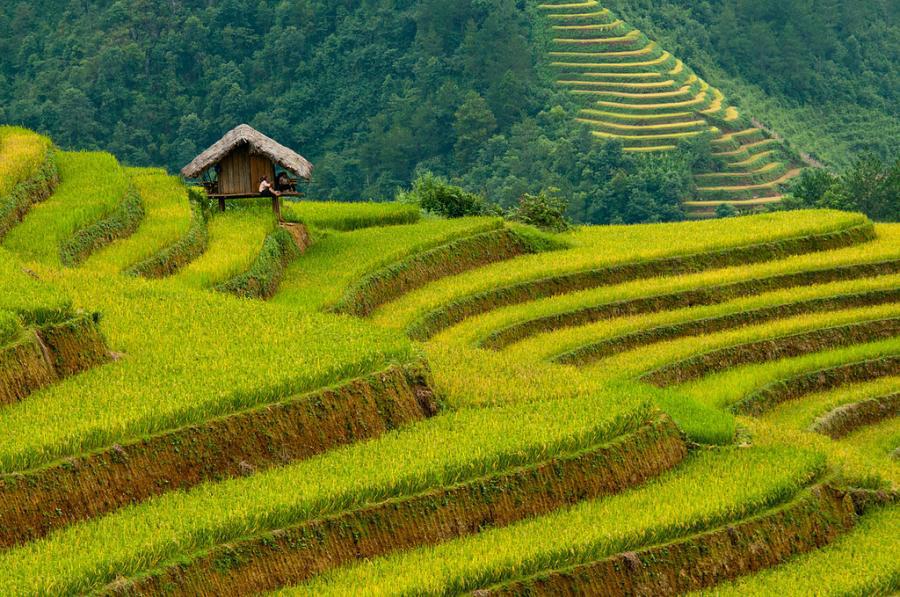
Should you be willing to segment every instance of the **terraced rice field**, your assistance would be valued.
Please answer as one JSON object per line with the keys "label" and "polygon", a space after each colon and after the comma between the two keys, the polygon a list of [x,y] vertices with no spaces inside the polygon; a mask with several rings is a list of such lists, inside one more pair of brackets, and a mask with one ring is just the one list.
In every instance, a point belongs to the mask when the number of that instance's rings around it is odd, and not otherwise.
{"label": "terraced rice field", "polygon": [[781,200],[781,188],[800,173],[780,143],[752,125],[734,106],[729,106],[725,95],[698,76],[683,62],[593,0],[581,2],[549,2],[538,5],[545,16],[551,38],[550,65],[557,73],[558,84],[570,91],[582,107],[576,119],[589,127],[596,139],[621,141],[626,152],[644,154],[671,151],[683,140],[709,134],[719,166],[712,172],[696,173],[697,198],[684,204],[687,212],[693,218],[713,218],[719,205],[730,205],[743,212],[752,212]]}
{"label": "terraced rice field", "polygon": [[[264,204],[244,203],[218,214],[164,172],[122,169],[110,155],[56,153],[39,136],[18,130],[0,148],[2,204],[17,212],[0,248],[0,543],[0,594],[404,594],[891,594],[900,590],[897,526],[900,366],[900,228],[843,212],[821,211],[763,214],[735,220],[577,229],[553,236],[491,218],[424,219],[404,205],[298,203],[284,208],[291,225],[279,225]],[[567,40],[616,34],[617,52],[633,52],[636,36],[592,2],[565,5]],[[85,172],[107,174],[99,194],[80,199]],[[119,222],[115,235],[86,235],[109,221]],[[73,238],[90,238],[70,260]]]}

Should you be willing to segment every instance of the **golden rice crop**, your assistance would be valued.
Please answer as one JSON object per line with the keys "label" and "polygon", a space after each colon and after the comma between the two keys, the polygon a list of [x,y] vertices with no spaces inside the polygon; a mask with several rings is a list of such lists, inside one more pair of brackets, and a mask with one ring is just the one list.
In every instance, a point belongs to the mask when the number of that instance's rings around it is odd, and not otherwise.
{"label": "golden rice crop", "polygon": [[900,506],[890,506],[865,515],[851,532],[834,543],[819,550],[800,556],[788,563],[691,596],[739,597],[773,595],[888,595],[895,591],[900,581],[900,560],[897,556],[897,538],[900,534]]}
{"label": "golden rice crop", "polygon": [[0,409],[0,423],[6,430],[0,437],[0,473],[28,469],[56,459],[184,425],[288,397],[386,368],[389,364],[413,361],[418,357],[405,338],[350,319],[307,313],[157,282],[100,276],[90,272],[78,270],[55,274],[57,285],[79,304],[89,305],[103,313],[101,328],[111,349],[122,354],[119,360],[36,392],[23,402]]}
{"label": "golden rice crop", "polygon": [[608,498],[582,503],[570,509],[438,545],[396,554],[329,573],[283,594],[310,595],[389,594],[427,595],[458,594],[543,572],[589,562],[648,545],[659,544],[768,509],[789,500],[823,471],[823,459],[811,451],[783,449],[728,450],[698,454],[687,464],[644,487]]}
{"label": "golden rice crop", "polygon": [[688,222],[679,224],[594,227],[582,227],[561,235],[560,239],[573,247],[568,250],[520,257],[512,261],[493,265],[438,281],[381,308],[375,315],[376,322],[390,327],[404,327],[425,313],[448,302],[489,290],[527,281],[632,262],[646,261],[679,255],[687,255],[836,231],[860,225],[867,221],[862,216],[833,211],[817,211],[798,214],[775,213],[753,216],[725,222]]}
{"label": "golden rice crop", "polygon": [[0,200],[10,192],[16,184],[29,179],[35,174],[42,163],[51,147],[51,143],[49,139],[27,130],[15,127],[0,126]]}
{"label": "golden rice crop", "polygon": [[[119,575],[136,575],[188,554],[196,553],[223,542],[379,502],[395,496],[406,496],[570,452],[602,444],[643,423],[651,413],[641,395],[622,402],[619,397],[607,394],[578,401],[562,401],[523,408],[480,409],[446,414],[368,442],[350,446],[304,461],[244,478],[203,485],[189,491],[170,493],[96,520],[78,524],[39,541],[0,554],[0,594],[13,594],[51,591],[68,593],[95,590]],[[778,468],[796,474],[798,457]]]}

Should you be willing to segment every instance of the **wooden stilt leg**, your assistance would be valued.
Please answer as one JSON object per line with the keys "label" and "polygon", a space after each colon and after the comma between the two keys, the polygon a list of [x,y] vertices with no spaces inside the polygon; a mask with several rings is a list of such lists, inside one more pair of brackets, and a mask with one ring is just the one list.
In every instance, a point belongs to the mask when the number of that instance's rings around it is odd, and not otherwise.
{"label": "wooden stilt leg", "polygon": [[224,212],[225,210],[225,200],[224,198],[220,198],[218,199],[219,207],[220,211]]}
{"label": "wooden stilt leg", "polygon": [[278,221],[280,222],[282,218],[281,215],[281,202],[280,197],[272,197],[272,207]]}

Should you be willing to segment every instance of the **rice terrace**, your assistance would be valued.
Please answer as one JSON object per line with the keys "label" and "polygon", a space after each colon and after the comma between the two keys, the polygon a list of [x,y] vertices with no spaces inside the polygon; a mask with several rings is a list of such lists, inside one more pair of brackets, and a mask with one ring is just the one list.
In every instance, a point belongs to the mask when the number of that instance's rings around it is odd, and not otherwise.
{"label": "rice terrace", "polygon": [[[335,147],[310,154],[277,120],[219,123],[180,150],[170,144],[180,172],[134,157],[139,139],[119,156],[115,144],[78,141],[1,108],[0,148],[0,595],[896,595],[900,590],[900,228],[895,216],[900,198],[900,161],[877,176],[883,198],[851,203],[869,157],[841,175],[743,111],[754,96],[743,86],[741,109],[695,69],[604,4],[594,0],[482,3],[527,19],[552,99],[522,130],[551,124],[566,134],[533,141],[574,164],[589,152],[571,186],[519,189],[517,204],[490,203],[496,180],[484,178],[480,196],[469,183],[489,170],[486,156],[508,152],[494,166],[529,160],[511,152],[518,134],[495,109],[494,131],[477,152],[469,144],[485,100],[460,93],[450,176],[434,158],[393,196],[347,202],[324,188],[352,170]],[[613,203],[576,209],[590,170],[605,197],[626,186],[635,205],[648,190],[634,181],[677,163],[688,192],[648,219],[633,221]],[[803,194],[827,178],[821,202],[802,203]],[[601,174],[600,153],[619,163],[610,182]],[[460,48],[479,34],[474,23],[460,26]],[[419,43],[448,52],[433,31]],[[427,59],[408,68],[436,78]]]}

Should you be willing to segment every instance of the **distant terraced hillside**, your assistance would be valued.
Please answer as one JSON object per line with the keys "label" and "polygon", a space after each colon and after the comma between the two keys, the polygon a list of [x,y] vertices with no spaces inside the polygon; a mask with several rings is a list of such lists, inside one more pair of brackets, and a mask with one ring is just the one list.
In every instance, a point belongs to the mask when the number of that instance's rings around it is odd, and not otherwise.
{"label": "distant terraced hillside", "polygon": [[713,172],[696,172],[697,197],[685,204],[688,215],[696,218],[713,217],[720,205],[726,204],[746,213],[780,201],[784,185],[801,172],[799,168],[786,153],[781,143],[748,122],[720,91],[699,77],[688,66],[594,0],[580,2],[557,2],[540,4],[553,33],[551,64],[558,73],[558,83],[569,89],[583,107],[577,119],[590,127],[597,138],[620,140],[627,152],[646,153],[671,151],[680,141],[706,134],[713,135],[714,156],[719,165]]}

